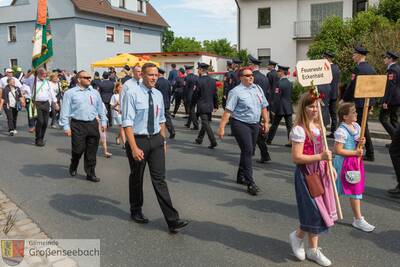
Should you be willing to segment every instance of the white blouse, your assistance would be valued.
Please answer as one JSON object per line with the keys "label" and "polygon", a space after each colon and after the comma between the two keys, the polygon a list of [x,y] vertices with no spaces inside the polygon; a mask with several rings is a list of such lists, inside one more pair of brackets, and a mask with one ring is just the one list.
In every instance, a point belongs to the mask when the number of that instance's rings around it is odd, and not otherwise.
{"label": "white blouse", "polygon": [[[304,143],[306,138],[306,134],[304,129],[300,126],[295,126],[292,130],[290,134],[290,138],[293,142],[300,143]],[[315,138],[321,135],[320,130],[317,128],[313,128],[312,127],[311,132]]]}
{"label": "white blouse", "polygon": [[[340,127],[334,132],[335,142],[342,143],[346,143],[346,141],[350,136],[348,131]],[[357,141],[360,137],[361,128],[359,124],[355,122],[353,122],[353,126],[355,130],[356,131],[351,131],[353,130],[349,129],[354,136],[354,140]]]}

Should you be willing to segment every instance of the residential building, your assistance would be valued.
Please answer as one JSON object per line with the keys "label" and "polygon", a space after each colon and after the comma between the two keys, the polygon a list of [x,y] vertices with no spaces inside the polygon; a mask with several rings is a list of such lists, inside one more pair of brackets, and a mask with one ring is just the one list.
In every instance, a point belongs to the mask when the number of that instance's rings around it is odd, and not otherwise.
{"label": "residential building", "polygon": [[377,4],[380,0],[288,0],[236,0],[238,8],[238,41],[240,49],[247,49],[253,56],[257,57],[264,62],[264,66],[271,59],[285,66],[289,66],[293,69],[297,61],[307,59],[307,55],[308,49],[313,39],[318,32],[324,19],[330,16],[338,16],[344,18],[350,18],[359,12],[366,10],[369,4]]}
{"label": "residential building", "polygon": [[[49,69],[56,68],[71,70],[79,70],[83,69],[90,70],[90,64],[95,61],[114,56],[118,53],[131,52],[161,52],[162,32],[168,24],[147,0],[47,0],[52,32],[54,56],[49,65]],[[16,0],[12,1],[3,1],[0,7],[0,69],[17,65],[26,69],[31,68],[32,50],[32,40],[34,32],[37,13],[37,0]]]}

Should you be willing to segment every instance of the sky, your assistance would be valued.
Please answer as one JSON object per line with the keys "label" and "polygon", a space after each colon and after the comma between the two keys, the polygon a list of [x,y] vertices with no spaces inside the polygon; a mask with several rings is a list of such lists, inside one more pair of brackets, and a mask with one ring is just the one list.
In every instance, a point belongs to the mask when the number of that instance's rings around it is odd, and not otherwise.
{"label": "sky", "polygon": [[[175,36],[190,37],[194,37],[200,41],[226,38],[233,44],[237,43],[236,5],[234,0],[172,0],[150,0],[150,2],[169,24],[174,32]],[[5,4],[9,4],[13,0],[0,0],[0,5]]]}
{"label": "sky", "polygon": [[150,2],[169,24],[174,32],[175,36],[194,37],[200,41],[226,38],[233,44],[237,43],[236,5],[234,0],[176,0],[172,1],[166,0],[150,0]]}

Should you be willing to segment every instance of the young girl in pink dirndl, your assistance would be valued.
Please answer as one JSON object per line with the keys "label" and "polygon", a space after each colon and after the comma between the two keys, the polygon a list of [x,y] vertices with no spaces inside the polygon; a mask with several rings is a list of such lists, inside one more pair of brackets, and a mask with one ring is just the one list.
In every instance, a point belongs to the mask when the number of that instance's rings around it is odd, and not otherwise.
{"label": "young girl in pink dirndl", "polygon": [[[332,159],[332,153],[323,149],[321,125],[319,118],[318,106],[319,96],[310,92],[302,95],[298,104],[298,110],[296,114],[296,125],[292,130],[290,136],[292,143],[292,154],[293,160],[296,165],[295,178],[295,189],[300,225],[298,229],[289,235],[290,242],[294,255],[300,260],[305,260],[306,257],[322,266],[330,266],[332,263],[321,251],[318,245],[319,234],[326,232],[332,227],[337,219],[336,207],[333,190],[333,184],[331,179],[328,175],[328,170],[327,161]],[[313,174],[318,174],[324,192],[318,196],[312,197],[306,181],[306,177]],[[304,239],[307,235],[308,239],[308,248],[306,252],[304,245]]]}
{"label": "young girl in pink dirndl", "polygon": [[[352,226],[365,232],[372,232],[376,227],[367,222],[361,214],[361,203],[362,195],[364,191],[365,179],[364,165],[362,160],[363,152],[363,148],[357,148],[358,142],[365,144],[365,138],[360,138],[361,127],[357,122],[357,114],[356,109],[353,103],[344,103],[339,106],[338,113],[340,124],[334,135],[335,137],[335,143],[334,150],[335,154],[334,161],[334,166],[338,175],[338,179],[336,181],[338,192],[340,194],[350,198],[350,203],[354,216]],[[360,177],[359,181],[347,182],[345,173],[355,171],[359,173]]]}

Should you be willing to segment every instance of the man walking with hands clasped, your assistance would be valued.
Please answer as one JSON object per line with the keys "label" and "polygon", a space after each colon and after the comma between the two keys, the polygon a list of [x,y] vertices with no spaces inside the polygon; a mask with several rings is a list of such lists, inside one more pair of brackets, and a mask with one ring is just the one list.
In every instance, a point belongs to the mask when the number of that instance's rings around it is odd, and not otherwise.
{"label": "man walking with hands clasped", "polygon": [[[70,176],[76,176],[79,160],[84,152],[84,166],[88,181],[97,182],[101,180],[95,175],[96,158],[99,142],[100,135],[98,125],[101,122],[103,133],[107,126],[106,112],[104,108],[100,94],[90,85],[91,75],[85,71],[81,71],[76,74],[77,80],[77,86],[66,91],[64,95],[60,118],[60,124],[64,129],[65,136],[71,137],[72,149],[72,154],[71,163],[69,169]],[[100,119],[98,123],[97,118]]]}

